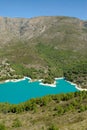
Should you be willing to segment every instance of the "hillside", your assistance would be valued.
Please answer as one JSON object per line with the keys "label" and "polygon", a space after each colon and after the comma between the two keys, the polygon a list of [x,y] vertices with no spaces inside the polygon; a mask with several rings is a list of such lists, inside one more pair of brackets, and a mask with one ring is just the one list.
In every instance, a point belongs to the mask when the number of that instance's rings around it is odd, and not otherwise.
{"label": "hillside", "polygon": [[75,18],[65,17],[60,16],[62,17],[40,17],[28,19],[20,18],[8,18],[0,17],[0,80],[3,80],[11,78],[20,78],[24,76],[28,76],[34,79],[44,79],[44,82],[52,83],[55,77],[64,77],[68,80],[78,84],[79,85],[84,88],[87,88],[87,21],[83,21],[79,19]]}
{"label": "hillside", "polygon": [[56,95],[47,96],[40,98],[32,99],[24,103],[18,105],[4,104],[0,104],[0,130],[86,130],[87,128],[87,92],[83,92],[70,93],[66,94]]}

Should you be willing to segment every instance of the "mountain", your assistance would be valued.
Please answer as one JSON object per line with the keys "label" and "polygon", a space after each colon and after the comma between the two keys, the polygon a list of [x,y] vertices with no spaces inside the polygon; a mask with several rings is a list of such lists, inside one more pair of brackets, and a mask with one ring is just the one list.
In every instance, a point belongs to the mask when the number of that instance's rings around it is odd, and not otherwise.
{"label": "mountain", "polygon": [[0,31],[0,35],[1,33],[0,38],[0,42],[7,43],[8,43],[12,40],[28,40],[34,37],[37,37],[45,31],[47,27],[47,23],[50,19],[50,17],[46,18],[43,17],[30,19],[18,18],[8,18],[4,17],[6,18],[1,17],[0,20],[0,27],[1,25]]}
{"label": "mountain", "polygon": [[63,76],[64,77],[68,80],[73,82],[76,83],[82,87],[87,87],[87,21],[84,21],[77,18],[59,16],[53,17],[49,16],[51,17],[38,17],[29,19],[19,18],[14,18],[0,17],[0,64],[1,62],[0,69],[0,73],[1,77],[0,79],[2,80],[10,78],[18,78],[24,76],[28,76],[34,79],[38,79],[43,78],[45,83],[46,82],[50,82],[49,83],[53,82],[54,78]]}
{"label": "mountain", "polygon": [[39,36],[47,39],[49,38],[51,40],[55,38],[57,38],[61,41],[64,40],[65,35],[66,35],[70,34],[70,36],[72,35],[75,39],[77,35],[78,40],[83,40],[84,42],[87,41],[87,33],[86,35],[87,29],[87,21],[83,21],[79,19],[75,18],[65,17],[39,17],[28,19],[20,18],[16,18],[0,17],[0,43],[8,43],[12,40],[25,40],[25,41],[30,39],[39,37]]}

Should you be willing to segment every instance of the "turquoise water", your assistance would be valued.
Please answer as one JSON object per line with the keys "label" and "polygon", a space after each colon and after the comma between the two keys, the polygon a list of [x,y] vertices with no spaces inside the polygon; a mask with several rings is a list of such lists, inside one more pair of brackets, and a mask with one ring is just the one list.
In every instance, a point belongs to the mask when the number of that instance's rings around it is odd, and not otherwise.
{"label": "turquoise water", "polygon": [[39,81],[33,82],[29,82],[29,79],[27,78],[24,80],[23,80],[16,82],[9,81],[9,82],[0,83],[0,102],[8,102],[13,104],[17,104],[25,101],[32,98],[41,97],[45,95],[54,94],[56,94],[65,93],[78,91],[75,87],[75,86],[70,84],[70,83],[63,79],[60,79],[56,80],[56,87],[52,87],[48,86],[40,85],[41,82]]}

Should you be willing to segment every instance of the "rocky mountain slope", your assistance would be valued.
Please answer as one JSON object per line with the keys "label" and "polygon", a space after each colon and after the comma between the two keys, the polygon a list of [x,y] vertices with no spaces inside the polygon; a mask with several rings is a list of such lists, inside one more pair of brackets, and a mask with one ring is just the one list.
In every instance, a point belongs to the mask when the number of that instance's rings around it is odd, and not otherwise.
{"label": "rocky mountain slope", "polygon": [[[62,41],[66,33],[73,34],[73,37],[76,37],[75,34],[79,35],[78,40],[82,40],[87,41],[87,33],[86,35],[87,29],[87,21],[83,21],[79,19],[75,18],[63,17],[40,17],[28,19],[20,18],[12,18],[4,17],[0,17],[0,44],[6,43],[16,39],[22,40],[26,40],[40,36],[42,36],[44,38],[48,38],[48,37],[52,39],[58,37]],[[50,30],[50,36],[48,32],[48,31]],[[67,32],[65,32],[65,31],[67,27]],[[53,34],[52,32],[53,30]]]}
{"label": "rocky mountain slope", "polygon": [[57,18],[55,17],[56,18],[52,17],[54,18],[50,17],[42,17],[29,19],[19,18],[9,18],[1,17],[0,20],[0,42],[5,43],[6,43],[12,40],[17,39],[27,40],[33,38],[33,37],[37,37],[44,33],[45,31],[58,22]]}

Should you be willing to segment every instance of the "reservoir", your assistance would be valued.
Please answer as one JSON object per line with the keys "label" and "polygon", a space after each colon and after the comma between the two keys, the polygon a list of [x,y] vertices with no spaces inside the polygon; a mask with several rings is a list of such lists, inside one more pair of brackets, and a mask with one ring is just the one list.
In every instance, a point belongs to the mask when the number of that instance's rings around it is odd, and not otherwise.
{"label": "reservoir", "polygon": [[76,87],[76,86],[70,83],[63,78],[57,79],[55,79],[55,87],[54,85],[52,86],[48,85],[44,84],[46,85],[42,84],[42,82],[41,81],[37,81],[31,82],[32,81],[28,78],[24,78],[24,79],[16,81],[11,81],[0,83],[0,102],[7,102],[12,104],[16,104],[27,101],[28,100],[32,98],[34,98],[41,97],[46,95],[55,94],[66,93],[79,91]]}

